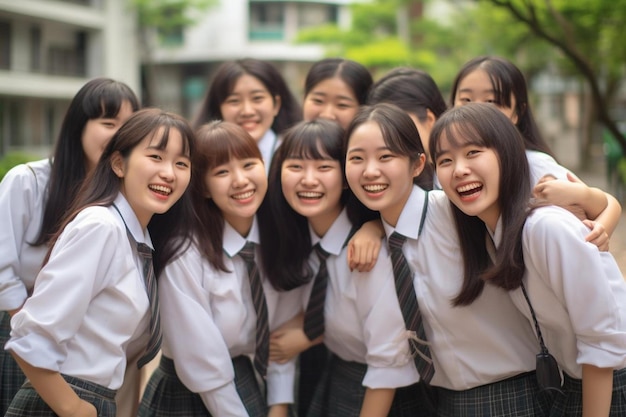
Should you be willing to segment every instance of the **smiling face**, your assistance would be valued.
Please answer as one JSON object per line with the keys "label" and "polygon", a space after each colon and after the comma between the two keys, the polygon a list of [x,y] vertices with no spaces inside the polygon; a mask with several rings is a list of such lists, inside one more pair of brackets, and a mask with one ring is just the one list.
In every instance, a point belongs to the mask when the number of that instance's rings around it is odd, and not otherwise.
{"label": "smiling face", "polygon": [[386,145],[381,129],[375,121],[368,121],[355,128],[349,139],[346,158],[346,175],[348,183],[353,192],[360,201],[371,210],[378,211],[386,222],[395,226],[413,188],[413,178],[420,174],[424,166],[425,157],[423,153],[417,162],[411,163],[409,157],[395,153]]}
{"label": "smiling face", "polygon": [[143,139],[131,152],[125,160],[118,152],[112,156],[111,165],[114,172],[122,180],[120,191],[125,196],[142,226],[146,227],[153,214],[163,214],[182,196],[189,183],[191,174],[191,163],[188,155],[184,153],[183,140],[180,132],[175,129],[170,129],[167,145],[164,149],[159,149],[158,144],[162,135],[162,128]]}
{"label": "smiling face", "polygon": [[500,162],[494,149],[469,143],[462,143],[457,146],[451,144],[444,132],[439,139],[440,149],[435,163],[437,175],[444,191],[453,204],[466,214],[470,216],[477,216],[485,223],[490,230],[494,231],[500,214],[499,195]]}
{"label": "smiling face", "polygon": [[232,122],[241,126],[258,142],[271,127],[280,109],[280,96],[273,97],[263,83],[257,78],[248,74],[244,74],[236,81],[232,92],[219,107],[224,121]]}
{"label": "smiling face", "polygon": [[212,199],[221,212],[228,223],[243,236],[247,235],[252,224],[254,216],[263,200],[267,190],[267,177],[263,162],[260,158],[231,158],[228,162],[217,166],[207,172],[205,176],[205,184],[207,191],[207,197]]}
{"label": "smiling face", "polygon": [[328,78],[317,83],[305,97],[303,108],[303,114],[304,120],[310,121],[319,118],[327,119],[335,121],[344,129],[346,129],[354,117],[359,107],[357,98],[349,85],[344,82],[340,77]]}
{"label": "smiling face", "polygon": [[515,96],[511,93],[511,105],[507,106],[503,104],[497,104],[493,83],[488,73],[478,67],[477,69],[467,74],[459,83],[455,96],[454,105],[455,107],[467,104],[472,102],[487,103],[492,103],[516,125],[518,118],[515,110],[516,106],[516,101]]}
{"label": "smiling face", "polygon": [[81,138],[81,142],[85,156],[86,172],[91,172],[97,164],[107,144],[120,127],[133,113],[132,104],[128,101],[123,101],[116,116],[112,118],[102,117],[88,120],[83,130]]}
{"label": "smiling face", "polygon": [[287,158],[283,163],[281,169],[281,181],[283,194],[288,204],[298,213],[307,218],[316,234],[321,237],[325,234],[342,210],[341,198],[344,187],[343,177],[339,161],[331,159],[303,159]]}

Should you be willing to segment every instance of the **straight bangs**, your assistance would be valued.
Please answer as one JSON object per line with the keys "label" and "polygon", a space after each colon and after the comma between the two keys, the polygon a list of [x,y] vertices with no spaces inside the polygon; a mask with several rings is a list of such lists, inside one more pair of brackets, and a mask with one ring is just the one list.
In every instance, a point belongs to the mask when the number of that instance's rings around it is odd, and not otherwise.
{"label": "straight bangs", "polygon": [[156,149],[163,150],[167,147],[169,140],[169,136],[172,130],[180,132],[182,138],[183,154],[189,158],[191,155],[191,142],[193,139],[192,132],[184,125],[173,120],[171,123],[165,123],[155,128],[149,135],[150,137],[150,144],[156,143]]}
{"label": "straight bangs", "polygon": [[136,112],[140,107],[137,97],[129,87],[122,83],[110,80],[94,87],[94,91],[85,97],[83,104],[84,111],[89,119],[104,118],[115,118],[119,112],[122,105],[125,101],[129,102],[133,111]]}
{"label": "straight bangs", "polygon": [[[511,107],[511,101],[512,93],[510,80],[503,80],[503,77],[507,77],[507,73],[499,70],[498,68],[492,65],[484,65],[483,70],[489,75],[494,93],[495,104],[504,107]],[[492,63],[490,60],[486,63]]]}
{"label": "straight bangs", "polygon": [[429,140],[429,147],[432,161],[436,161],[438,157],[442,152],[442,143],[444,138],[452,148],[458,148],[470,145],[489,148],[493,146],[493,140],[490,136],[489,132],[481,131],[477,127],[482,125],[477,119],[475,113],[467,110],[460,111],[468,105],[460,107],[453,108],[444,113],[436,122],[431,132]]}
{"label": "straight bangs", "polygon": [[343,130],[336,122],[320,119],[308,122],[302,122],[291,129],[287,132],[281,147],[285,147],[284,151],[282,152],[286,159],[321,160],[333,160],[342,161],[343,157],[342,146]]}
{"label": "straight bangs", "polygon": [[197,132],[198,139],[198,143],[196,155],[200,166],[205,166],[205,170],[209,170],[220,165],[227,163],[233,158],[238,159],[246,159],[253,158],[262,160],[262,156],[254,139],[241,127],[233,123],[221,121],[214,121],[199,128]]}

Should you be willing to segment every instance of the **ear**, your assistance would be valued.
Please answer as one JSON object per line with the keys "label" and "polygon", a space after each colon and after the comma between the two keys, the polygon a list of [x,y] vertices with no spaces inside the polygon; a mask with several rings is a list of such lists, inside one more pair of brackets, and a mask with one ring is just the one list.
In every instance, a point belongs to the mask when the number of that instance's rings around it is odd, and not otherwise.
{"label": "ear", "polygon": [[274,117],[276,117],[280,111],[282,103],[281,98],[279,95],[275,95],[277,96],[274,96]]}
{"label": "ear", "polygon": [[111,167],[114,173],[120,178],[124,178],[124,169],[125,161],[120,152],[119,151],[115,151],[111,157],[110,160]]}
{"label": "ear", "polygon": [[434,114],[430,109],[426,109],[426,120],[424,124],[428,127],[429,131],[433,129],[432,128],[435,122],[436,122],[436,118]]}
{"label": "ear", "polygon": [[421,153],[418,160],[415,161],[411,169],[413,178],[418,177],[422,172],[425,166],[425,164],[426,158],[424,153]]}

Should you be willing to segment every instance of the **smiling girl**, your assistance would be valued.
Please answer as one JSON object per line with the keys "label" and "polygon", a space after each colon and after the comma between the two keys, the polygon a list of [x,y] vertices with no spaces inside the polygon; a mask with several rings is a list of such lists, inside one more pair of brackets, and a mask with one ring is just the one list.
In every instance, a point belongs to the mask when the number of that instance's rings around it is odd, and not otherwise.
{"label": "smiling girl", "polygon": [[[105,146],[124,121],[139,108],[139,102],[133,91],[124,83],[106,78],[96,78],[88,82],[78,91],[68,107],[57,139],[53,157],[38,161],[16,166],[5,176],[0,184],[0,216],[2,223],[0,230],[0,346],[4,346],[9,337],[11,316],[19,310],[31,292],[51,238],[58,229],[61,219],[65,215],[84,179],[95,167]],[[7,351],[1,350],[0,355],[0,415],[4,415],[13,397],[25,380],[23,373]]]}
{"label": "smiling girl", "polygon": [[[202,126],[197,132],[197,150],[194,156],[193,200],[197,219],[192,245],[165,269],[159,284],[164,336],[161,363],[149,382],[140,407],[139,416],[264,416],[274,416],[286,415],[288,403],[293,402],[293,384],[295,364],[280,365],[266,362],[267,344],[259,343],[259,325],[270,326],[295,316],[295,309],[288,311],[289,302],[279,302],[282,295],[272,289],[262,277],[251,273],[246,263],[246,247],[259,245],[256,213],[265,196],[267,188],[267,177],[260,153],[254,141],[244,129],[232,123],[218,121]],[[255,373],[255,367],[267,384],[267,402]],[[257,295],[266,309],[265,313],[257,309]],[[254,366],[249,357],[256,355]]]}
{"label": "smiling girl", "polygon": [[198,129],[202,124],[216,120],[222,120],[241,125],[253,138],[259,147],[267,172],[273,154],[280,143],[280,137],[286,129],[302,119],[301,107],[289,89],[281,74],[274,65],[266,61],[249,58],[224,63],[216,70],[197,117],[193,124]]}
{"label": "smiling girl", "polygon": [[585,241],[586,227],[568,211],[545,203],[528,204],[530,196],[529,168],[524,156],[523,140],[511,122],[493,106],[482,104],[468,104],[444,115],[433,127],[430,148],[443,189],[453,205],[465,266],[466,296],[474,288],[487,288],[488,283],[508,291],[513,303],[537,329],[563,372],[565,395],[556,395],[550,416],[622,416],[626,411],[626,364],[626,284],[612,256]]}
{"label": "smiling girl", "polygon": [[362,108],[347,133],[346,176],[350,187],[358,199],[370,209],[379,212],[388,242],[403,239],[401,250],[410,271],[435,374],[429,384],[435,388],[439,400],[436,415],[446,417],[465,415],[484,417],[499,415],[532,416],[541,415],[541,404],[537,402],[538,385],[535,379],[535,349],[531,327],[520,312],[512,306],[505,292],[494,286],[486,285],[470,297],[460,297],[465,287],[458,239],[454,232],[452,215],[449,203],[441,191],[427,192],[416,184],[425,162],[424,150],[415,125],[406,113],[394,105],[384,103]]}
{"label": "smiling girl", "polygon": [[[480,56],[469,61],[461,68],[452,85],[451,104],[456,107],[475,102],[493,104],[515,124],[522,136],[530,169],[530,186],[535,196],[564,207],[579,207],[584,212],[581,217],[588,219],[585,223],[593,229],[587,236],[588,240],[604,250],[608,250],[609,237],[613,232],[620,218],[621,210],[619,202],[612,196],[597,188],[586,186],[564,167],[557,163],[549,147],[541,135],[530,107],[527,84],[522,72],[511,62],[501,57],[487,56]],[[546,178],[561,180],[559,181],[545,181]]]}
{"label": "smiling girl", "polygon": [[[190,214],[183,195],[189,182],[191,171],[190,156],[193,146],[193,134],[187,123],[180,117],[154,109],[138,111],[119,129],[106,147],[92,175],[84,184],[58,233],[54,237],[44,266],[38,275],[33,293],[13,319],[11,338],[6,346],[23,370],[29,381],[20,389],[7,411],[7,416],[116,416],[115,391],[121,386],[128,358],[141,355],[144,363],[159,349],[158,305],[154,296],[156,284],[151,265],[142,254],[144,247],[149,248],[152,244],[147,228],[155,214],[165,214],[169,230],[178,229]],[[165,240],[159,230],[153,236],[155,242]],[[167,262],[162,253],[157,253],[161,264]]]}
{"label": "smiling girl", "polygon": [[420,415],[419,400],[414,391],[414,384],[420,378],[409,352],[408,337],[393,283],[389,278],[392,273],[390,260],[384,252],[375,269],[369,275],[349,271],[346,260],[346,244],[354,228],[345,205],[348,195],[342,170],[342,129],[334,122],[320,119],[301,123],[288,132],[271,168],[267,210],[262,217],[262,236],[273,242],[263,246],[264,265],[277,288],[289,289],[307,283],[302,289],[303,297],[301,308],[305,311],[303,330],[311,340],[323,333],[325,344],[332,354],[324,375],[316,391],[307,416],[350,416],[413,415]]}
{"label": "smiling girl", "polygon": [[370,72],[362,65],[354,61],[338,58],[328,58],[317,62],[311,66],[305,79],[303,113],[304,120],[310,121],[320,118],[336,121],[342,128],[346,129],[361,105],[365,104],[369,90],[373,81]]}

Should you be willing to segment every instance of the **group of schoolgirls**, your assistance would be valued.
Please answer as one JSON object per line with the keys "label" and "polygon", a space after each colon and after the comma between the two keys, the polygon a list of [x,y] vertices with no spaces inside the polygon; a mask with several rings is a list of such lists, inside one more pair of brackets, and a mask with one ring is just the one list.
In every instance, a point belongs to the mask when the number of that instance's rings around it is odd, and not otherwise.
{"label": "group of schoolgirls", "polygon": [[[179,116],[155,109],[140,110],[136,96],[122,83],[102,78],[88,82],[71,101],[52,159],[16,166],[0,184],[0,209],[5,227],[0,228],[0,302],[3,350],[0,413],[10,416],[499,416],[623,416],[626,409],[626,284],[607,248],[622,209],[612,196],[586,185],[557,163],[534,122],[523,75],[513,63],[499,57],[477,57],[464,65],[453,84],[450,110],[430,75],[412,68],[395,68],[374,83],[368,70],[354,61],[332,58],[314,63],[306,77],[301,107],[275,67],[268,62],[252,59],[225,62],[215,73],[197,117],[191,124]],[[139,402],[137,369],[152,359],[160,347],[162,356]]]}

